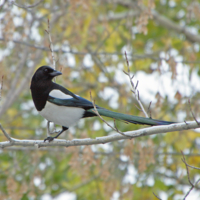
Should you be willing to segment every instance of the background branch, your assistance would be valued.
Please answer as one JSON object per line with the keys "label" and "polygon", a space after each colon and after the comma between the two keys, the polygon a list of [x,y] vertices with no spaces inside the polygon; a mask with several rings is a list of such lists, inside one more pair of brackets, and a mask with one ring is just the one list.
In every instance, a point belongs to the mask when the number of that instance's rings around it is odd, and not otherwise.
{"label": "background branch", "polygon": [[[169,30],[172,30],[179,34],[182,34],[186,36],[187,40],[188,40],[191,42],[195,42],[200,43],[200,36],[196,34],[194,34],[186,27],[182,27],[168,18],[158,13],[157,11],[153,10],[151,12],[156,23],[157,23],[161,26]],[[134,11],[131,10],[127,12],[113,13],[109,14],[105,16],[101,15],[99,16],[99,20],[102,21],[112,21],[119,20],[127,18],[127,16],[136,17],[140,15],[142,13],[138,10],[134,10]],[[130,8],[130,4],[126,4],[127,8],[129,6]]]}

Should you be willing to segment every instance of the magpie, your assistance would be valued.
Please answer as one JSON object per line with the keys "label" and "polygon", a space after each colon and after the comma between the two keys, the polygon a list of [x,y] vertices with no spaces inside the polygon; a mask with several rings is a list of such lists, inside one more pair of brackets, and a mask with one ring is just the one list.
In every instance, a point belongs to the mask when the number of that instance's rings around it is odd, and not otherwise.
{"label": "magpie", "polygon": [[[67,89],[60,85],[52,81],[53,78],[62,74],[61,72],[57,71],[52,68],[48,66],[42,66],[37,69],[32,78],[30,88],[32,96],[33,101],[36,108],[40,115],[47,119],[48,121],[53,122],[58,125],[62,126],[62,130],[54,137],[47,137],[43,142],[47,141],[51,142],[55,138],[56,138],[69,128],[69,127],[74,125],[79,119],[88,117],[92,117],[97,116],[94,111],[93,103],[92,102],[77,95],[76,95]],[[155,125],[169,125],[175,122],[172,122],[157,120],[151,118],[147,118],[129,115],[110,111],[97,105],[96,106],[97,110],[100,115],[127,122],[135,124],[141,124],[154,126]]]}

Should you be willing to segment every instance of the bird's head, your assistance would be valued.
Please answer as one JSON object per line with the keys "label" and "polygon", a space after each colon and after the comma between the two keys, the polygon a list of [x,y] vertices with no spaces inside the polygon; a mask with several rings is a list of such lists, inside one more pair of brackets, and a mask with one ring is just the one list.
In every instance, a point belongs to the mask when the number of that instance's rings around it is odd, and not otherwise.
{"label": "bird's head", "polygon": [[52,80],[54,77],[62,74],[61,72],[57,71],[52,68],[48,66],[41,66],[41,67],[37,69],[37,70],[33,76],[32,80],[39,81],[43,81]]}

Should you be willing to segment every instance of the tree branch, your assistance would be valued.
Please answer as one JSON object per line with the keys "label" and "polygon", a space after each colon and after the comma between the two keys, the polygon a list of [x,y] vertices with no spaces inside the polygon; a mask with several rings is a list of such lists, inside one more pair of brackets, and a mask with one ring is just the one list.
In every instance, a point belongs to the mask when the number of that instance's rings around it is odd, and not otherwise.
{"label": "tree branch", "polygon": [[[89,145],[100,144],[104,144],[109,142],[127,139],[127,136],[125,136],[117,134],[113,134],[111,135],[102,137],[98,137],[94,139],[89,138],[81,139],[74,139],[70,141],[69,140],[59,139],[55,139],[51,142],[50,143],[46,143],[42,140],[22,140],[11,138],[12,140],[12,144],[10,141],[0,142],[0,147],[2,148],[10,146],[35,146],[39,148],[40,147],[53,146],[66,146],[64,147],[75,146]],[[130,131],[123,133],[133,138],[146,136],[169,132],[185,130],[198,128],[200,127],[195,121],[191,121],[186,124],[185,123],[185,122],[168,125],[156,126],[145,128],[138,130],[134,131]],[[5,135],[6,132],[0,124],[0,128]]]}

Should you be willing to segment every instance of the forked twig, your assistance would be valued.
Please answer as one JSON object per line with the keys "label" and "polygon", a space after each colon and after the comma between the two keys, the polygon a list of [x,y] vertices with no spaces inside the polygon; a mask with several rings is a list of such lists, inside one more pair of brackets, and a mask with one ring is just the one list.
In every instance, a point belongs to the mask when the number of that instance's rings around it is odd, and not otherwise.
{"label": "forked twig", "polygon": [[188,166],[186,163],[185,157],[182,151],[181,152],[183,156],[182,160],[184,163],[186,167],[188,180],[192,187],[193,186],[194,186],[190,179],[190,174]]}
{"label": "forked twig", "polygon": [[183,156],[182,160],[186,167],[188,180],[191,186],[191,187],[187,193],[186,194],[184,198],[184,200],[185,200],[190,193],[200,181],[200,179],[197,180],[195,184],[192,183],[190,179],[190,177],[189,168],[187,167],[191,167],[191,168],[200,170],[200,168],[195,167],[190,165],[186,162],[185,157],[182,151],[181,152]]}
{"label": "forked twig", "polygon": [[190,193],[200,181],[200,180],[199,178],[193,186],[192,185],[189,191],[187,192],[183,200],[185,200]]}
{"label": "forked twig", "polygon": [[182,160],[186,166],[187,165],[189,167],[190,167],[194,169],[200,170],[200,168],[196,167],[193,166],[188,164],[185,159],[185,157],[182,151],[181,152],[183,156]]}
{"label": "forked twig", "polygon": [[90,96],[92,104],[93,104],[94,110],[93,110],[96,115],[97,113],[97,117],[98,115],[100,119],[110,127],[110,128],[124,136],[129,137],[131,140],[132,137],[123,133],[124,132],[119,131],[117,127],[116,127],[115,118],[114,121],[114,125],[115,127],[111,126],[108,122],[103,119],[99,113],[96,107],[95,102],[92,97],[91,90],[90,92]]}
{"label": "forked twig", "polygon": [[148,118],[148,115],[143,106],[141,101],[140,100],[139,91],[137,89],[139,82],[138,80],[135,86],[133,82],[134,75],[131,76],[130,71],[129,63],[126,52],[125,50],[125,54],[128,70],[128,72],[127,72],[123,70],[123,71],[129,78],[132,88],[132,90],[131,90],[133,93],[141,109],[145,116],[146,117]]}

